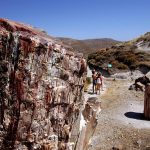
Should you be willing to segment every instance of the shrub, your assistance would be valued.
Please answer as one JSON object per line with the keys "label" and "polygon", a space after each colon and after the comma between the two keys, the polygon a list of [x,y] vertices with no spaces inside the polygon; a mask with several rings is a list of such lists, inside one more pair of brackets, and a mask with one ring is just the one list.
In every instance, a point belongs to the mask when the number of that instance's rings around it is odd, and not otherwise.
{"label": "shrub", "polygon": [[88,64],[95,64],[96,60],[95,62],[95,59],[89,59],[88,62]]}
{"label": "shrub", "polygon": [[98,55],[95,57],[97,63],[99,61],[106,59],[105,58],[103,55]]}
{"label": "shrub", "polygon": [[115,61],[112,61],[112,65],[116,68],[121,70],[125,70],[128,69],[128,66],[124,64],[117,61],[118,60],[113,60]]}
{"label": "shrub", "polygon": [[117,68],[121,70],[125,70],[128,69],[128,66],[122,63],[119,63],[117,67]]}
{"label": "shrub", "polygon": [[92,53],[88,55],[88,59],[95,59],[95,58],[97,55],[97,53]]}
{"label": "shrub", "polygon": [[132,50],[138,49],[137,48],[137,46],[135,45],[133,45],[129,48]]}
{"label": "shrub", "polygon": [[150,62],[148,61],[142,61],[144,62],[139,62],[139,66],[141,67],[145,66],[143,67],[147,67],[150,68]]}
{"label": "shrub", "polygon": [[130,68],[131,70],[135,70],[137,68],[137,64],[133,64],[135,65],[131,65]]}
{"label": "shrub", "polygon": [[86,80],[87,83],[90,84],[91,84],[91,77],[87,77]]}
{"label": "shrub", "polygon": [[87,77],[86,80],[85,84],[84,85],[84,92],[86,92],[87,91],[89,86],[91,83],[91,77]]}
{"label": "shrub", "polygon": [[115,59],[118,60],[120,62],[124,62],[125,60],[125,56],[119,55],[121,56],[119,56]]}
{"label": "shrub", "polygon": [[126,59],[124,63],[129,66],[134,65],[135,64],[137,60],[136,61],[136,57],[132,56],[134,57],[126,57]]}

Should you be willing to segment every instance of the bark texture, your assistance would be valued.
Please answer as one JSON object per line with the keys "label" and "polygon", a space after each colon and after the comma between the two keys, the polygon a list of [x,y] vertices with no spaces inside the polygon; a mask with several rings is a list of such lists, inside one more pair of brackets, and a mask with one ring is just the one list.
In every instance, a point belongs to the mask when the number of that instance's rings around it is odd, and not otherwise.
{"label": "bark texture", "polygon": [[18,23],[4,19],[0,19],[0,93],[0,150],[13,150],[11,149],[19,150],[47,150],[70,149],[70,142],[72,127],[78,118],[80,111],[80,105],[83,101],[83,90],[84,78],[86,70],[86,64],[84,59],[77,54],[66,50],[65,47],[46,34],[38,30],[31,27],[31,26]]}
{"label": "bark texture", "polygon": [[145,93],[144,106],[144,115],[146,119],[150,120],[150,85],[146,85],[145,88]]}

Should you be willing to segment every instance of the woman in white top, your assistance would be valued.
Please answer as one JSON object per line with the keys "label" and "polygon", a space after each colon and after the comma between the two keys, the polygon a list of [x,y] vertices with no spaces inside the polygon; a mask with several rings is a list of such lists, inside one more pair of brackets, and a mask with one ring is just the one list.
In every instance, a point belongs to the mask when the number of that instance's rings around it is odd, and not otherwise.
{"label": "woman in white top", "polygon": [[99,91],[99,95],[100,94],[100,90],[102,85],[102,77],[101,73],[98,73],[97,78],[96,91],[97,95]]}

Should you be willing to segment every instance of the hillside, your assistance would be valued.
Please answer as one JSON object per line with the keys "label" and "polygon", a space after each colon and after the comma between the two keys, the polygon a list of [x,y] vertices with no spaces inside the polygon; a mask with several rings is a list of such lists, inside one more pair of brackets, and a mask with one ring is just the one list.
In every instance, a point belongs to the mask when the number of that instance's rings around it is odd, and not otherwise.
{"label": "hillside", "polygon": [[95,52],[103,48],[110,47],[113,45],[115,45],[115,44],[120,42],[112,39],[107,38],[97,39],[93,39],[79,40],[68,38],[58,37],[57,39],[59,40],[65,45],[71,48],[72,47],[73,49],[71,50],[75,50],[75,51],[83,53],[86,58],[88,57],[88,54],[92,53],[90,52]]}
{"label": "hillside", "polygon": [[138,69],[144,73],[148,72],[150,69],[150,33],[147,33],[142,36],[133,40],[119,44],[116,44],[116,45],[109,48],[104,49],[93,53],[88,56],[88,64],[97,68],[100,68],[107,69],[107,65],[110,63],[112,64],[112,68],[109,70],[110,74],[120,71],[118,72],[122,71]]}

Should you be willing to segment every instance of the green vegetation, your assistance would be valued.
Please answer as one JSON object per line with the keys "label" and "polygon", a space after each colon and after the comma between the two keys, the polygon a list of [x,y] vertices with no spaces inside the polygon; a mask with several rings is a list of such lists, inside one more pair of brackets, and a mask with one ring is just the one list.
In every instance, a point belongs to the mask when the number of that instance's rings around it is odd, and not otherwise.
{"label": "green vegetation", "polygon": [[91,84],[91,77],[87,77],[86,79],[86,83],[89,84]]}
{"label": "green vegetation", "polygon": [[85,92],[89,89],[88,88],[92,81],[91,82],[91,77],[87,77],[86,80],[85,84],[84,85],[84,90]]}
{"label": "green vegetation", "polygon": [[[150,69],[150,52],[146,51],[139,51],[136,45],[136,42],[140,40],[139,39],[135,39],[137,40],[134,40],[113,46],[110,48],[104,49],[88,55],[88,64],[94,66],[94,67],[107,68],[108,63],[111,63],[113,67],[113,70],[126,70],[133,69],[131,70],[138,69],[141,67],[148,67],[146,68]],[[150,41],[150,37],[146,39],[146,40]],[[141,37],[140,38],[141,40]]]}

